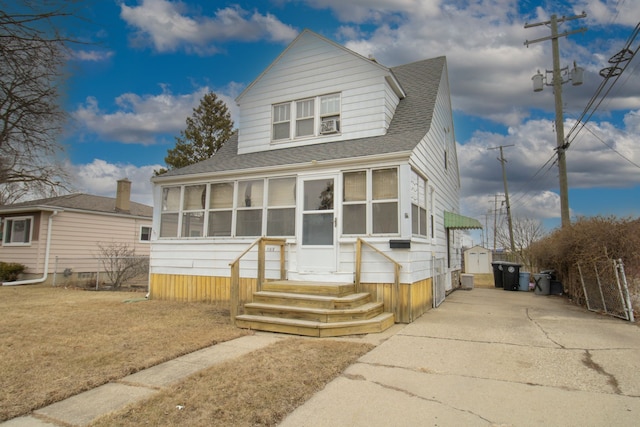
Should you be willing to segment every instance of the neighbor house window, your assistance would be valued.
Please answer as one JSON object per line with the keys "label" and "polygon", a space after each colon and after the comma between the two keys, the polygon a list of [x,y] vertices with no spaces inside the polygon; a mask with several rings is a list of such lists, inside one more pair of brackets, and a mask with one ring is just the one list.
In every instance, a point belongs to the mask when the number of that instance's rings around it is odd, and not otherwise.
{"label": "neighbor house window", "polygon": [[[338,133],[340,130],[340,121],[341,101],[340,94],[332,94],[292,101],[274,105],[272,112],[272,140],[279,141]],[[292,112],[296,115],[292,118]]]}
{"label": "neighbor house window", "polygon": [[209,214],[208,219],[208,236],[231,236],[232,226],[233,203],[234,183],[230,182],[220,183],[211,184],[210,190]]}
{"label": "neighbor house window", "polygon": [[147,242],[151,240],[151,234],[152,228],[148,226],[141,226],[140,229],[140,241],[145,242]]}
{"label": "neighbor house window", "polygon": [[33,217],[16,217],[14,218],[6,218],[4,222],[3,237],[3,243],[6,245],[27,245],[31,243]]}
{"label": "neighbor house window", "polygon": [[249,181],[243,181],[238,183],[236,223],[236,236],[258,236],[262,235],[262,220],[264,193],[264,180],[253,180]]}
{"label": "neighbor house window", "polygon": [[268,180],[267,217],[267,236],[293,236],[295,232],[296,178],[276,178]]}
{"label": "neighbor house window", "polygon": [[415,171],[411,171],[411,189],[410,187],[411,194],[412,216],[412,232],[414,235],[427,236],[427,191],[426,180],[419,175]]}
{"label": "neighbor house window", "polygon": [[398,177],[396,168],[387,168],[374,170],[348,172],[343,174],[343,234],[394,234],[398,232]]}

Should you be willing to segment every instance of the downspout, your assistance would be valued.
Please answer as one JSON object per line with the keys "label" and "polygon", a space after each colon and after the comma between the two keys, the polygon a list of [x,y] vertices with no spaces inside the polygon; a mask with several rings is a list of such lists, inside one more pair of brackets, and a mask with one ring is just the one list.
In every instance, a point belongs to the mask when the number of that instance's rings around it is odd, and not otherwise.
{"label": "downspout", "polygon": [[12,286],[33,284],[42,283],[47,279],[48,275],[48,269],[50,250],[53,219],[53,218],[59,211],[53,211],[53,213],[49,216],[48,221],[47,240],[46,245],[44,270],[43,277],[35,279],[23,280],[19,281],[7,282],[3,282],[1,286]]}

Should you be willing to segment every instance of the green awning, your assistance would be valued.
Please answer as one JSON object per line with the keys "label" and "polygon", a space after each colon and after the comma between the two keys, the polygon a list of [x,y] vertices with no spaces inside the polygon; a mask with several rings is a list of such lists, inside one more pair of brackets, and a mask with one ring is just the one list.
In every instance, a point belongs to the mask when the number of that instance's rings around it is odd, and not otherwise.
{"label": "green awning", "polygon": [[480,222],[476,219],[464,216],[455,213],[444,211],[444,224],[446,229],[481,229],[483,228]]}

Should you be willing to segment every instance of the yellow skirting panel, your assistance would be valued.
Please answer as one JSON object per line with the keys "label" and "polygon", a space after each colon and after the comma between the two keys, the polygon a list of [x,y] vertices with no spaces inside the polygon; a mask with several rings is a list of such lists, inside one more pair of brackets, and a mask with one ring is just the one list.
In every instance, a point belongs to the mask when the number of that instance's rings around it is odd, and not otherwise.
{"label": "yellow skirting panel", "polygon": [[[230,277],[195,276],[162,274],[151,274],[150,281],[150,299],[195,302],[203,302],[229,304],[230,299]],[[411,323],[432,307],[432,279],[431,278],[409,284],[400,284],[397,293],[392,283],[361,283],[360,292],[370,292],[374,300],[384,302],[384,312],[393,312],[397,323]],[[256,278],[240,278],[240,305],[252,301],[253,293],[257,291]]]}
{"label": "yellow skirting panel", "polygon": [[[150,281],[150,299],[177,301],[219,303],[228,304],[230,299],[230,277],[196,276],[161,274],[151,274]],[[242,303],[251,301],[253,293],[256,291],[256,279],[248,278],[240,278],[240,302]]]}
{"label": "yellow skirting panel", "polygon": [[428,278],[411,284],[400,284],[397,294],[394,290],[394,285],[390,283],[360,283],[360,292],[367,292],[371,293],[375,301],[382,301],[384,304],[384,311],[395,313],[395,321],[399,323],[411,323],[427,311],[432,308],[433,301],[432,286],[432,279]]}

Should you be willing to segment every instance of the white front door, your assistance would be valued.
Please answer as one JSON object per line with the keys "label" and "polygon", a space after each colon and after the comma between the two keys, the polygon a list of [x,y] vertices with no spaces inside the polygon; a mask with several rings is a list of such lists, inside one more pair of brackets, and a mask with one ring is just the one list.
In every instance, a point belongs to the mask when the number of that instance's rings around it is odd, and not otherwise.
{"label": "white front door", "polygon": [[299,231],[298,269],[299,273],[331,273],[336,271],[336,262],[337,258],[336,247],[336,214],[334,202],[334,187],[337,179],[335,175],[307,177],[302,178],[301,192],[302,208],[301,225]]}

